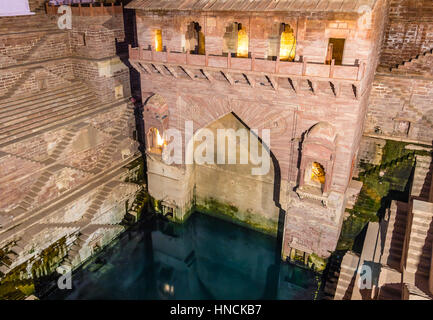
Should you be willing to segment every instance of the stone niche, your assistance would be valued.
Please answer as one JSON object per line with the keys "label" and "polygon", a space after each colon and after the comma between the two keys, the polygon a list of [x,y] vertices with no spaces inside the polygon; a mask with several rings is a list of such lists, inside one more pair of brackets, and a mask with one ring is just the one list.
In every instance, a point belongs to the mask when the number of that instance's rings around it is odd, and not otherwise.
{"label": "stone niche", "polygon": [[302,150],[299,180],[299,189],[303,191],[325,196],[329,193],[331,184],[333,167],[335,156],[335,151],[336,131],[328,122],[320,122],[315,125],[307,132],[302,146]]}

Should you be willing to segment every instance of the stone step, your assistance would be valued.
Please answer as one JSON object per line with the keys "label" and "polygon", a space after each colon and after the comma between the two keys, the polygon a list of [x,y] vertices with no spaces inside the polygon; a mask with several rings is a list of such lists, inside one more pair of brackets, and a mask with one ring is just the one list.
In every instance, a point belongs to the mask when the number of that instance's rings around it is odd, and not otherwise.
{"label": "stone step", "polygon": [[431,227],[432,221],[430,221],[427,219],[420,218],[416,217],[414,217],[412,221],[412,228],[423,230],[429,230]]}
{"label": "stone step", "polygon": [[414,213],[414,217],[412,217],[416,220],[420,219],[423,220],[427,220],[432,221],[433,217],[433,214],[429,212],[417,211],[418,212]]}
{"label": "stone step", "polygon": [[392,247],[402,248],[404,243],[404,237],[399,238],[395,238],[389,239],[387,237],[385,247],[384,246],[384,251],[388,250],[391,246]]}
{"label": "stone step", "polygon": [[93,111],[95,106],[99,103],[95,100],[94,102],[76,109],[71,111],[49,117],[43,121],[35,122],[28,126],[13,130],[0,136],[0,143],[5,143],[13,139],[19,138],[26,135],[30,132],[36,132],[43,129],[72,119]]}
{"label": "stone step", "polygon": [[84,215],[83,213],[82,219],[92,220],[93,218],[93,214],[89,213],[85,213]]}
{"label": "stone step", "polygon": [[[5,119],[0,119],[0,122],[3,122],[3,126],[0,131],[0,135],[9,132],[14,129],[21,128],[27,126],[35,121],[44,120],[45,117],[50,119],[58,115],[61,115],[65,113],[65,111],[70,111],[78,107],[91,103],[96,103],[97,99],[93,96],[88,94],[89,95],[83,95],[83,99],[68,103],[64,104],[59,104],[55,103],[49,106],[34,113],[31,113],[29,118],[24,118],[18,117],[15,119],[9,121],[5,121]],[[39,112],[44,111],[46,112]]]}
{"label": "stone step", "polygon": [[30,190],[32,191],[27,192],[27,196],[32,197],[32,198],[36,197],[38,193],[34,191],[40,191],[41,189],[34,187]]}
{"label": "stone step", "polygon": [[22,101],[20,100],[15,103],[3,104],[6,106],[0,110],[0,117],[8,116],[10,114],[16,114],[17,110],[23,110],[37,109],[33,106],[37,105],[41,107],[56,102],[61,102],[67,99],[75,97],[85,92],[91,92],[87,86],[81,84],[73,88],[67,87],[63,87],[60,89],[49,91],[45,91],[38,96],[38,94],[35,94],[29,97],[27,101]]}
{"label": "stone step", "polygon": [[401,300],[401,289],[395,288],[386,285],[382,287],[381,287],[378,300]]}
{"label": "stone step", "polygon": [[385,240],[389,242],[399,241],[403,242],[405,238],[405,234],[401,232],[395,232],[397,233],[393,233],[390,235],[387,234],[386,238]]}
{"label": "stone step", "polygon": [[430,257],[431,253],[431,244],[426,243],[424,244],[420,244],[414,245],[410,243],[409,246],[409,255],[416,257],[423,256]]}
{"label": "stone step", "polygon": [[428,267],[422,266],[420,266],[416,264],[407,262],[406,265],[406,269],[408,272],[415,273],[422,276],[429,277],[429,275],[430,271]]}
{"label": "stone step", "polygon": [[400,235],[404,235],[406,232],[406,224],[402,224],[394,227],[395,226],[390,226],[390,228],[388,228],[386,236],[387,238],[396,235],[394,236]]}
{"label": "stone step", "polygon": [[391,247],[389,250],[389,256],[393,258],[393,259],[400,260],[402,255],[402,247],[397,248],[395,247]]}
{"label": "stone step", "polygon": [[17,106],[31,105],[33,101],[39,100],[40,101],[44,101],[44,99],[52,99],[54,95],[70,92],[79,92],[88,88],[84,83],[76,81],[72,81],[71,84],[64,86],[58,87],[48,91],[42,91],[36,92],[26,95],[22,97],[15,97],[7,99],[1,99],[0,103],[8,108],[10,107]]}
{"label": "stone step", "polygon": [[100,207],[100,205],[104,202],[101,200],[94,200],[93,203],[95,206]]}
{"label": "stone step", "polygon": [[4,275],[6,275],[10,270],[10,268],[5,265],[0,265],[0,272]]}
{"label": "stone step", "polygon": [[32,186],[36,187],[41,188],[44,186],[44,183],[40,181],[38,181]]}
{"label": "stone step", "polygon": [[20,246],[18,242],[17,244],[15,244],[12,248],[11,246],[11,251],[13,251],[16,255],[20,255],[23,251],[24,253],[24,247]]}
{"label": "stone step", "polygon": [[26,208],[23,207],[19,205],[20,206],[18,206],[10,211],[9,214],[11,215],[15,218],[25,213],[26,212],[27,212]]}
{"label": "stone step", "polygon": [[429,267],[431,262],[431,258],[430,254],[425,254],[427,253],[422,254],[422,253],[419,254],[413,253],[409,251],[407,256],[407,260],[409,263],[409,261],[413,263],[418,263],[427,267]]}
{"label": "stone step", "polygon": [[30,109],[22,108],[15,110],[13,114],[9,115],[5,115],[0,117],[0,123],[2,123],[4,128],[11,128],[14,124],[20,123],[24,121],[28,121],[34,118],[40,117],[46,114],[51,113],[58,112],[67,108],[72,108],[76,105],[83,104],[87,103],[90,100],[94,100],[94,96],[89,92],[75,96],[74,99],[71,99],[59,101],[51,101],[44,106],[34,105],[35,107]]}
{"label": "stone step", "polygon": [[412,228],[410,236],[412,242],[412,239],[416,239],[413,241],[418,242],[429,241],[433,240],[433,234],[431,230],[429,230],[423,229],[425,230],[420,229],[416,229]]}

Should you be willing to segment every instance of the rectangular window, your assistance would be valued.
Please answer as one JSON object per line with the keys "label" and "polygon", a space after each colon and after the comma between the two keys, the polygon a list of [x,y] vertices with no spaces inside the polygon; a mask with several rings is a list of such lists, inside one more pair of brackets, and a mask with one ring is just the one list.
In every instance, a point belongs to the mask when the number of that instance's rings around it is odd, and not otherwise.
{"label": "rectangular window", "polygon": [[333,58],[334,60],[335,58],[335,65],[342,65],[345,40],[345,39],[334,38],[330,38],[329,40],[326,60],[326,64],[331,64]]}

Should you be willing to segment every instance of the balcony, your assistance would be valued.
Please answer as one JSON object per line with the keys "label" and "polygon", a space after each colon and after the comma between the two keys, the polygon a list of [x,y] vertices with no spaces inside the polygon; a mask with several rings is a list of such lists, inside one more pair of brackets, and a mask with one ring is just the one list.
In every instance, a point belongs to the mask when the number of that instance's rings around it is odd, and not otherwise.
{"label": "balcony", "polygon": [[[333,84],[329,86],[336,96],[339,92],[342,85],[351,86],[354,93],[354,98],[358,99],[357,95],[358,89],[365,73],[365,62],[358,65],[336,65],[333,63],[329,65],[311,62],[304,58],[302,62],[295,62],[281,61],[277,58],[275,61],[258,58],[257,59],[253,53],[250,58],[238,58],[229,56],[220,56],[207,53],[204,55],[176,52],[168,50],[162,52],[158,52],[152,49],[145,49],[141,47],[133,48],[129,46],[129,58],[132,63],[139,62],[142,68],[144,63],[151,64],[158,69],[158,65],[162,65],[168,67],[174,67],[179,66],[183,68],[192,70],[196,69],[211,72],[220,71],[225,74],[229,75],[235,73],[239,73],[252,76],[261,75],[268,77],[271,82],[274,82],[272,87],[277,90],[278,78],[289,78],[295,91],[299,81],[305,81],[313,93],[318,90],[317,82],[328,82]],[[145,67],[148,72],[150,68]]]}

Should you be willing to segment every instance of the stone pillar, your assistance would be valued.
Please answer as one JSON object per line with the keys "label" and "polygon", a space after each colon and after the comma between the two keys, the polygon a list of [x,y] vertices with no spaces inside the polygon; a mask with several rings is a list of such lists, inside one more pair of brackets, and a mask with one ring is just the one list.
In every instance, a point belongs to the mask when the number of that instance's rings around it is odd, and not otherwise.
{"label": "stone pillar", "polygon": [[[168,165],[163,162],[160,155],[151,154],[147,153],[147,164],[148,188],[150,196],[161,203],[161,205],[172,208],[173,214],[173,219],[176,221],[181,221],[185,220],[190,212],[193,200],[193,185],[194,187],[193,175],[189,170],[183,167],[173,166]],[[165,213],[163,209],[161,213]]]}

